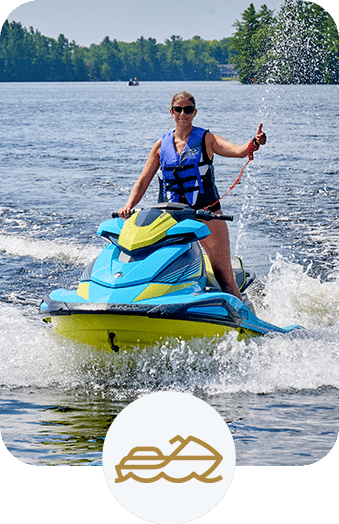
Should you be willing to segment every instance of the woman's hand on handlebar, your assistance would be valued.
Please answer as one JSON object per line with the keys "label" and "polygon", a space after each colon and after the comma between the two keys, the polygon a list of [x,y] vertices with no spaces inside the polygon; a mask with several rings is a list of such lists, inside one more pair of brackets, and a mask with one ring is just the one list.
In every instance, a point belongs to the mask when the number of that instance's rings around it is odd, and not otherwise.
{"label": "woman's hand on handlebar", "polygon": [[119,209],[118,213],[120,218],[129,218],[129,217],[131,213],[131,208],[129,206],[125,205],[125,206]]}

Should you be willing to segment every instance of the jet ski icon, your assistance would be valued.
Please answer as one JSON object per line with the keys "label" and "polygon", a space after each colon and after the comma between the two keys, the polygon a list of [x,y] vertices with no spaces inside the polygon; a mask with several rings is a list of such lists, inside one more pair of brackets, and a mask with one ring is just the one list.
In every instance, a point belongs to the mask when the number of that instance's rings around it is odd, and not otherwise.
{"label": "jet ski icon", "polygon": [[158,447],[134,447],[115,467],[117,474],[116,483],[121,483],[131,478],[139,482],[146,483],[152,483],[157,481],[162,478],[170,482],[177,483],[184,483],[194,478],[202,482],[209,483],[214,483],[222,480],[222,476],[208,477],[219,465],[223,459],[222,455],[211,446],[200,439],[193,436],[184,439],[178,435],[169,441],[170,445],[179,442],[179,446],[168,455],[164,455]]}

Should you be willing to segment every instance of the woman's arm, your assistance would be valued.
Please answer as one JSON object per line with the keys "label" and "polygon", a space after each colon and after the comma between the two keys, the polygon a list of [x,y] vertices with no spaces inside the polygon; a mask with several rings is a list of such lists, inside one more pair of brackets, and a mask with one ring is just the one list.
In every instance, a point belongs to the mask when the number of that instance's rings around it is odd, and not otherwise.
{"label": "woman's arm", "polygon": [[[226,157],[243,158],[247,157],[247,149],[250,143],[250,141],[242,145],[237,145],[229,142],[220,136],[212,133],[207,133],[206,138],[206,149],[210,159],[212,158],[213,154]],[[260,124],[257,132],[255,137],[256,143],[254,144],[255,150],[258,150],[261,145],[265,144],[266,140],[266,135],[262,131],[262,124]]]}
{"label": "woman's arm", "polygon": [[132,189],[129,197],[124,207],[119,209],[119,216],[123,218],[128,218],[132,209],[137,205],[143,196],[150,184],[153,178],[160,166],[160,156],[161,140],[158,140],[152,148],[150,152],[147,160],[141,174]]}
{"label": "woman's arm", "polygon": [[212,159],[213,153],[224,157],[243,158],[247,156],[247,151],[248,143],[244,144],[240,146],[229,142],[220,136],[209,132],[206,136],[206,148],[208,156]]}

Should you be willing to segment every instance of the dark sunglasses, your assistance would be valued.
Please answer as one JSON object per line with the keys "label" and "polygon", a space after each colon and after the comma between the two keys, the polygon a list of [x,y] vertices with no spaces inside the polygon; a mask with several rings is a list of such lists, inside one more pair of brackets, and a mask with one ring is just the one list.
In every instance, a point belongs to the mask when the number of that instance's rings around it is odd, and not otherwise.
{"label": "dark sunglasses", "polygon": [[186,115],[191,114],[194,112],[195,108],[194,106],[187,106],[183,107],[179,106],[173,106],[172,108],[177,114],[181,114],[181,113],[183,110]]}

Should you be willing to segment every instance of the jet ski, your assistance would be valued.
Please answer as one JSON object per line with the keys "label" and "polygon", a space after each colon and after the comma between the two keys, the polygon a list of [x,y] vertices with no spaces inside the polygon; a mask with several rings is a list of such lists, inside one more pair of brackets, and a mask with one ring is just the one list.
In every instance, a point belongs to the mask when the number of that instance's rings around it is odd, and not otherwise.
{"label": "jet ski", "polygon": [[[100,224],[98,232],[108,243],[96,259],[85,269],[76,290],[56,289],[42,299],[39,313],[44,321],[51,322],[57,332],[80,342],[116,352],[137,347],[146,347],[176,336],[187,341],[193,338],[220,337],[232,331],[237,331],[239,339],[275,333],[288,333],[298,326],[281,328],[260,320],[245,295],[243,301],[232,295],[222,291],[214,277],[212,268],[207,256],[203,254],[199,241],[210,234],[206,221],[214,219],[231,221],[233,217],[202,210],[194,210],[189,206],[178,203],[162,203],[135,212],[126,220],[119,218],[118,213],[112,213],[112,218]],[[232,264],[239,290],[243,293],[255,278],[246,271],[240,258],[235,257]]]}

